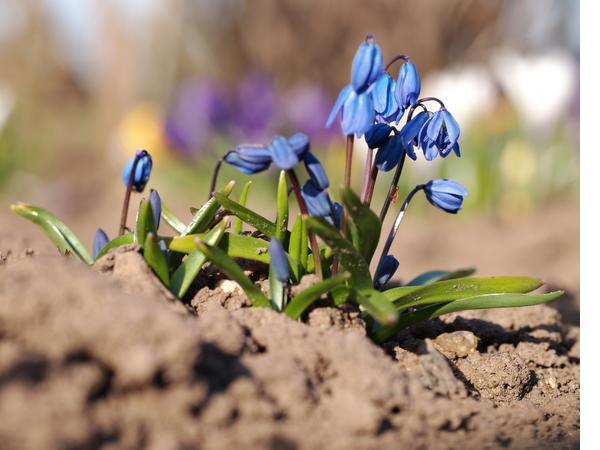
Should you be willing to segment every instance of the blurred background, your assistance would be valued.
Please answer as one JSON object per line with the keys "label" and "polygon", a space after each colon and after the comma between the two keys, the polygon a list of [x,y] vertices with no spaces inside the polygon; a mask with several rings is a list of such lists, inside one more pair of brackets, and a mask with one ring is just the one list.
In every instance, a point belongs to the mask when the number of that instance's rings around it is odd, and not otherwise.
{"label": "blurred background", "polygon": [[[311,136],[313,148],[329,170],[334,187],[342,178],[344,140],[338,124],[327,130],[323,125],[340,89],[349,81],[351,59],[364,34],[373,33],[388,60],[399,53],[410,55],[420,71],[423,83],[422,96],[439,95],[462,126],[462,156],[408,164],[402,183],[401,196],[415,183],[442,176],[460,180],[471,192],[459,217],[444,217],[423,202],[415,202],[410,235],[400,239],[401,245],[411,246],[413,233],[439,236],[437,226],[466,227],[475,259],[487,245],[503,245],[503,235],[485,235],[487,230],[520,222],[505,237],[524,233],[526,243],[547,232],[550,243],[569,238],[564,247],[575,254],[568,262],[578,276],[579,96],[579,2],[571,0],[422,0],[418,2],[382,0],[372,2],[315,0],[0,0],[0,199],[4,205],[18,200],[44,205],[69,223],[89,245],[97,225],[115,234],[124,187],[119,180],[122,166],[138,147],[151,151],[155,164],[150,184],[183,217],[189,217],[188,206],[198,206],[206,197],[211,172],[218,157],[239,142],[267,142],[273,134],[303,131]],[[271,216],[277,174],[273,171],[255,177],[249,205]],[[364,142],[357,143],[354,182],[360,182]],[[246,179],[230,168],[224,169],[220,180]],[[374,204],[378,205],[387,189],[381,176]],[[423,263],[440,258],[435,251],[421,253]],[[467,251],[464,241],[457,247],[459,255]],[[486,240],[472,239],[480,229]],[[0,217],[10,213],[3,205]]]}

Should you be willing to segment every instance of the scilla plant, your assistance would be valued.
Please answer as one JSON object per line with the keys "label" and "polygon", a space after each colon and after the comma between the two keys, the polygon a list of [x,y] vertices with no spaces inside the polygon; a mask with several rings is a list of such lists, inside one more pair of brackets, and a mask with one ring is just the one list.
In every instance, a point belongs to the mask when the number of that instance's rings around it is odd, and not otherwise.
{"label": "scilla plant", "polygon": [[[40,225],[62,252],[76,255],[91,265],[111,249],[121,245],[135,243],[158,278],[179,298],[183,299],[203,268],[209,263],[240,285],[254,306],[272,308],[300,320],[317,300],[335,306],[351,303],[357,304],[366,320],[369,336],[377,343],[384,342],[406,327],[444,314],[471,309],[526,306],[548,302],[562,295],[562,290],[539,295],[530,293],[543,285],[539,279],[517,276],[473,278],[474,269],[453,271],[437,270],[424,273],[404,285],[388,288],[388,282],[399,267],[398,259],[389,252],[409,204],[421,193],[430,204],[443,211],[456,214],[461,208],[468,191],[456,181],[444,179],[432,180],[419,184],[408,192],[385,239],[378,260],[373,261],[382,236],[382,225],[391,205],[397,198],[398,185],[407,157],[416,161],[420,152],[427,161],[452,155],[460,157],[459,126],[440,98],[420,98],[420,79],[416,66],[406,55],[395,56],[385,66],[381,49],[370,34],[360,45],[352,62],[350,83],[342,89],[327,122],[330,127],[339,115],[346,140],[346,158],[344,183],[335,202],[326,172],[311,149],[308,136],[298,132],[289,137],[276,136],[267,144],[243,144],[227,151],[216,165],[207,202],[198,209],[192,209],[193,217],[187,225],[176,217],[154,191],[141,200],[133,230],[125,226],[131,191],[143,192],[150,175],[153,161],[147,151],[139,151],[125,167],[123,175],[126,190],[118,236],[110,240],[104,231],[98,229],[91,256],[69,229],[47,210],[20,203],[10,206],[16,213]],[[247,174],[257,174],[274,166],[281,170],[276,191],[276,216],[270,220],[247,207],[251,182],[244,184],[237,202],[230,198],[236,183],[232,181],[217,191],[219,170],[224,162]],[[361,191],[359,196],[351,188],[354,139],[364,135],[368,148]],[[370,208],[378,173],[394,170],[394,175],[378,215]],[[260,264],[253,269],[268,276],[268,294],[250,279],[240,264],[249,260]],[[177,233],[174,237],[159,233],[161,218]],[[289,204],[291,193],[301,214],[291,220]],[[401,61],[397,79],[391,76],[390,67]],[[305,181],[300,183],[298,167],[304,165]],[[253,229],[243,232],[243,223]]]}

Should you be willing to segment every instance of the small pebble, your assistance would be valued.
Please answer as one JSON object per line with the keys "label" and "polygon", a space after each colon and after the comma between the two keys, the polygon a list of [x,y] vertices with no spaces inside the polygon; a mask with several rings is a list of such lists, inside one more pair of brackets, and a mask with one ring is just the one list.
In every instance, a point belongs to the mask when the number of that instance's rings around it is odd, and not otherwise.
{"label": "small pebble", "polygon": [[478,338],[471,331],[458,331],[450,333],[444,333],[440,335],[435,339],[435,343],[439,350],[445,353],[453,354],[457,357],[462,358],[476,351],[478,343]]}
{"label": "small pebble", "polygon": [[234,281],[225,279],[219,282],[217,285],[224,293],[232,293],[236,291],[237,290],[241,291],[242,290],[238,283]]}

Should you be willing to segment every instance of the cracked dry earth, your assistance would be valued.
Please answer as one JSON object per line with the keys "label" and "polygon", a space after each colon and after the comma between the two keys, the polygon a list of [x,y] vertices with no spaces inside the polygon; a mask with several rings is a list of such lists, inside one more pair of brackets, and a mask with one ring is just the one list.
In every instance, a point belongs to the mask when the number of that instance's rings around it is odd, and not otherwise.
{"label": "cracked dry earth", "polygon": [[355,311],[318,308],[312,311],[306,325],[269,310],[246,308],[246,299],[236,291],[200,289],[187,307],[177,302],[157,283],[137,252],[111,252],[93,270],[64,257],[3,250],[0,272],[0,449],[219,449],[240,448],[273,449],[410,449],[579,448],[579,328],[565,325],[556,310],[545,305],[517,310],[498,310],[461,313],[416,326],[381,348],[371,344]]}

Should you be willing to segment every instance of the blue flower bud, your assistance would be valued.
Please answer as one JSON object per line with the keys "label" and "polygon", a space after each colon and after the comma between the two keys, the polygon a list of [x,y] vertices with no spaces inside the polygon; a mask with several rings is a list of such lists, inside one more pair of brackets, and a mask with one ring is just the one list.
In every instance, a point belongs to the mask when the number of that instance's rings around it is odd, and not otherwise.
{"label": "blue flower bud", "polygon": [[329,186],[329,180],[323,167],[317,158],[309,151],[304,155],[304,161],[305,167],[309,175],[319,189],[327,189]]}
{"label": "blue flower bud", "polygon": [[332,217],[333,225],[339,230],[341,229],[343,214],[343,207],[340,203],[336,202],[333,202],[333,212]]}
{"label": "blue flower bud", "polygon": [[285,253],[285,251],[280,241],[273,237],[272,237],[270,241],[268,252],[270,257],[270,265],[277,280],[282,283],[287,283],[290,276],[290,272],[288,262]]}
{"label": "blue flower bud", "polygon": [[272,160],[270,151],[263,146],[251,145],[245,144],[237,147],[225,155],[224,161],[235,167],[241,172],[245,174],[254,174],[268,169]]}
{"label": "blue flower bud", "polygon": [[460,129],[458,124],[451,114],[445,108],[441,108],[440,110],[432,114],[423,126],[419,134],[418,141],[419,147],[423,150],[426,160],[433,160],[438,154],[445,158],[453,150],[457,156],[460,156],[460,149],[458,145],[458,139],[460,135]]}
{"label": "blue flower bud", "polygon": [[348,96],[343,106],[341,123],[344,134],[349,135],[355,134],[359,136],[364,134],[370,128],[375,118],[375,111],[373,105],[373,101],[370,93],[366,92],[358,94],[352,90]]}
{"label": "blue flower bud", "polygon": [[149,199],[152,209],[153,213],[154,223],[157,229],[159,228],[161,215],[161,200],[159,195],[156,190],[152,189],[150,192]]}
{"label": "blue flower bud", "polygon": [[388,139],[388,140],[377,152],[375,160],[375,163],[378,169],[383,172],[388,172],[397,166],[404,152],[404,148],[401,139],[399,135],[394,135]]}
{"label": "blue flower bud", "polygon": [[376,44],[372,36],[367,36],[366,40],[361,43],[353,59],[351,71],[351,82],[354,89],[358,94],[367,89],[368,86],[377,80],[383,68],[383,58],[381,50],[378,44]]}
{"label": "blue flower bud", "polygon": [[374,284],[376,289],[380,289],[385,286],[394,274],[399,266],[399,262],[394,256],[390,255],[386,255],[380,262],[376,270],[374,278]]}
{"label": "blue flower bud", "polygon": [[406,60],[402,66],[401,66],[395,88],[395,97],[396,101],[399,106],[402,113],[409,107],[416,104],[420,94],[421,86],[420,78],[416,66],[410,60]]}
{"label": "blue flower bud", "polygon": [[375,83],[373,86],[372,95],[374,108],[377,114],[387,121],[397,116],[399,108],[394,95],[395,87],[395,82],[388,73],[383,73]]}
{"label": "blue flower bud", "polygon": [[305,134],[301,132],[297,132],[289,138],[287,140],[288,144],[299,158],[302,158],[305,153],[310,150],[310,142],[309,137]]}
{"label": "blue flower bud", "polygon": [[365,134],[365,139],[367,144],[369,148],[374,149],[382,147],[388,140],[390,134],[392,130],[392,127],[385,123],[378,123],[371,126]]}
{"label": "blue flower bud", "polygon": [[106,245],[109,241],[107,234],[100,228],[98,228],[95,234],[93,244],[93,250],[92,252],[94,260],[100,252]]}
{"label": "blue flower bud", "polygon": [[123,169],[122,179],[126,187],[128,186],[131,172],[132,172],[134,161],[138,158],[133,179],[132,189],[138,192],[142,192],[150,176],[152,165],[152,159],[149,153],[145,149],[137,152],[135,156],[130,159]]}
{"label": "blue flower bud", "polygon": [[298,156],[288,142],[288,140],[282,136],[275,136],[268,148],[271,152],[273,163],[279,168],[283,170],[288,170],[293,168],[299,161]]}
{"label": "blue flower bud", "polygon": [[326,190],[320,190],[313,180],[310,179],[302,185],[301,194],[306,203],[308,211],[311,216],[325,217],[329,217],[332,215],[331,202]]}
{"label": "blue flower bud", "polygon": [[468,195],[468,191],[459,183],[455,181],[446,179],[439,179],[429,181],[424,188],[425,195],[429,202],[434,206],[450,213],[456,213],[461,209],[464,197]]}

